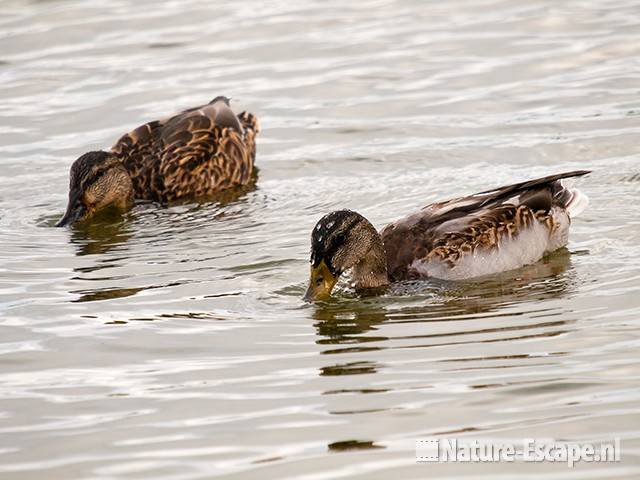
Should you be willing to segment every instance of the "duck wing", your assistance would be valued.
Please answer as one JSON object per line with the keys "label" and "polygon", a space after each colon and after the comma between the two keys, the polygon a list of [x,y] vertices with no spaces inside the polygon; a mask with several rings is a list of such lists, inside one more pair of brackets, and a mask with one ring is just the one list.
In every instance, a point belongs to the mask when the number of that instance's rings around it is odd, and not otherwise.
{"label": "duck wing", "polygon": [[490,190],[467,196],[428,205],[421,210],[389,225],[381,231],[387,257],[389,277],[394,280],[431,276],[448,279],[462,279],[515,268],[536,261],[546,253],[566,245],[570,215],[575,216],[586,204],[586,197],[578,191],[563,187],[561,179],[580,176],[590,173],[586,169],[553,175]]}
{"label": "duck wing", "polygon": [[209,196],[221,190],[234,186],[247,184],[251,181],[255,156],[255,138],[259,130],[258,119],[245,111],[237,116],[223,101],[217,102],[186,110],[170,118],[150,122],[137,128],[121,137],[111,149],[119,157],[132,176],[137,198],[168,202],[187,197],[194,198]]}

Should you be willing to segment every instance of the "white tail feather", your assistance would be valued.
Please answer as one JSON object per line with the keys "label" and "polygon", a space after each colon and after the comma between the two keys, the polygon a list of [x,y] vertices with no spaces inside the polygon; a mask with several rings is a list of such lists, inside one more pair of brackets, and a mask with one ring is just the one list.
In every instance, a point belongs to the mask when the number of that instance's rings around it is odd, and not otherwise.
{"label": "white tail feather", "polygon": [[570,218],[575,218],[586,209],[589,203],[588,197],[578,189],[569,189],[571,194],[571,198],[566,205],[566,209],[568,213]]}

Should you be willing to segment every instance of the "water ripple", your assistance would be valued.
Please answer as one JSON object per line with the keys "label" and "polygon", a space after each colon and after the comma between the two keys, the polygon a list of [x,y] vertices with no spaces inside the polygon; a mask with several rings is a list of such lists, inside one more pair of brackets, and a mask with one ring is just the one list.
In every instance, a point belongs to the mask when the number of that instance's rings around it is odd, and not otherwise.
{"label": "water ripple", "polygon": [[[414,463],[414,439],[428,436],[551,437],[577,441],[623,438],[623,462],[580,467],[580,477],[637,478],[638,363],[640,230],[635,207],[640,200],[638,133],[640,44],[637,1],[471,2],[286,2],[223,4],[191,0],[148,3],[8,0],[0,16],[0,150],[4,174],[0,178],[0,420],[0,472],[28,477],[193,479],[224,475],[234,478],[424,478],[426,466]],[[579,183],[592,202],[583,216],[574,220],[569,248],[515,272],[467,283],[404,282],[378,298],[359,298],[343,283],[331,301],[313,306],[301,302],[308,270],[309,233],[316,220],[332,209],[352,207],[379,227],[432,201],[556,171],[580,168],[595,171]],[[225,93],[236,107],[258,113],[264,128],[258,146],[257,184],[206,203],[165,207],[143,202],[126,215],[100,218],[84,228],[52,229],[65,208],[69,165],[84,151],[108,147],[127,129]],[[478,474],[466,465],[429,465],[431,475],[450,478]],[[517,464],[517,474],[539,479],[539,465]],[[503,476],[509,465],[484,465],[487,477]],[[553,470],[557,478],[573,478],[575,471]]]}

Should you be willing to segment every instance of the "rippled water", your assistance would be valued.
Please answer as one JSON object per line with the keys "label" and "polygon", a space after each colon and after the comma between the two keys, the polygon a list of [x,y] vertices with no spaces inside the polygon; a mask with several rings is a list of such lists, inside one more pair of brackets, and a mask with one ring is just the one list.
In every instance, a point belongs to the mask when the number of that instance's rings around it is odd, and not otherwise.
{"label": "rippled water", "polygon": [[[544,478],[637,478],[640,473],[640,265],[640,5],[633,1],[276,2],[6,1],[0,11],[0,473],[8,478],[120,479],[271,478],[425,478],[429,477]],[[398,285],[392,295],[361,300],[344,289],[327,305],[311,306],[300,301],[308,274],[308,235],[316,219],[332,209],[346,207],[360,211],[379,227],[432,201],[550,173],[581,168],[595,172],[578,183],[591,199],[590,208],[574,223],[569,248],[536,265],[479,282],[455,285],[432,282]],[[204,102],[222,93],[233,97],[233,105],[259,114],[264,130],[258,145],[258,188],[222,202],[164,208],[144,203],[123,217],[72,230],[51,228],[65,207],[69,165],[81,152],[107,147],[124,132],[148,120]],[[496,438],[548,437],[579,442],[622,438],[622,461],[617,464],[583,464],[575,468],[536,464],[428,465],[415,463],[414,439],[433,435]]]}

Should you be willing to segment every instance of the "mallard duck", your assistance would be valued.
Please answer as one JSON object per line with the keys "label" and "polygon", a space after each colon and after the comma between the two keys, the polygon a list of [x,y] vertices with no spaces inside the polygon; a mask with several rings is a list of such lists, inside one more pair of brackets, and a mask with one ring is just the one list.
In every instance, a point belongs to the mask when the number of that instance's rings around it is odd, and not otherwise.
{"label": "mallard duck", "polygon": [[518,268],[538,261],[545,255],[566,245],[571,218],[579,214],[588,205],[588,198],[578,190],[564,187],[560,179],[581,176],[591,172],[580,170],[544,177],[442,202],[434,203],[387,226],[379,234],[369,221],[358,213],[348,210],[333,211],[319,220],[311,234],[310,284],[304,298],[310,301],[328,298],[340,275],[351,269],[353,282],[357,291],[373,291],[382,290],[394,281],[434,278],[446,280],[463,280]]}
{"label": "mallard duck", "polygon": [[56,226],[62,226],[91,218],[96,212],[111,206],[121,210],[128,210],[133,204],[135,198],[166,203],[178,200],[204,198],[231,187],[245,185],[252,180],[256,148],[254,139],[260,130],[258,119],[251,113],[243,112],[237,115],[231,110],[228,97],[218,96],[208,104],[186,110],[169,118],[149,122],[122,136],[108,152],[102,151],[87,152],[71,165],[69,197],[66,213]]}

